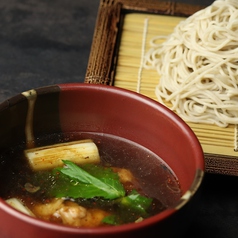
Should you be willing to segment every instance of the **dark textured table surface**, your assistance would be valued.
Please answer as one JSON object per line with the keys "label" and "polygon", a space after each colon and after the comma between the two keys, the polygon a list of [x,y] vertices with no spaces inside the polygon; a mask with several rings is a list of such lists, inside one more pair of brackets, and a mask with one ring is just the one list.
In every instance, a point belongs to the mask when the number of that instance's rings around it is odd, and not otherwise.
{"label": "dark textured table surface", "polygon": [[[16,94],[29,89],[57,83],[76,82],[83,82],[86,70],[94,29],[97,12],[100,0],[0,0],[0,102]],[[206,174],[203,185],[202,194],[198,213],[191,225],[188,233],[184,237],[199,238],[238,238],[238,177],[210,174]],[[214,1],[211,0],[180,0],[183,2],[207,5]]]}

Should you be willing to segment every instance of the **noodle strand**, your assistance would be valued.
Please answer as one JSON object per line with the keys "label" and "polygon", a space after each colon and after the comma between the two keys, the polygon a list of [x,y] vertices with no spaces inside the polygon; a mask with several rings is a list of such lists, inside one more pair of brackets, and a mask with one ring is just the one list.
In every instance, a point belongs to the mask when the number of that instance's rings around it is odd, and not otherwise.
{"label": "noodle strand", "polygon": [[[225,127],[231,124],[238,124],[238,0],[216,0],[213,4],[204,9],[197,12],[178,24],[171,35],[167,36],[156,36],[150,40],[151,48],[145,55],[144,62],[144,68],[151,69],[156,69],[160,77],[159,82],[155,89],[155,93],[158,101],[166,105],[172,105],[171,109],[175,111],[184,119],[191,122],[211,124],[215,124],[221,127]],[[164,39],[164,43],[158,43],[160,39]]]}

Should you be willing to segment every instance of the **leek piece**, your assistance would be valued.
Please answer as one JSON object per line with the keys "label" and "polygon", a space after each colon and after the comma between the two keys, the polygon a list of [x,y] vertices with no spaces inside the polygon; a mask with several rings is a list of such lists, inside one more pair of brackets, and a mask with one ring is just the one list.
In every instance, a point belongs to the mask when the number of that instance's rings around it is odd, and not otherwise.
{"label": "leek piece", "polygon": [[17,210],[25,214],[30,216],[35,217],[35,216],[28,207],[27,207],[21,202],[22,201],[16,198],[11,198],[6,200],[5,200],[8,204]]}
{"label": "leek piece", "polygon": [[70,142],[62,143],[46,146],[28,149],[25,150],[24,153],[32,169],[36,171],[54,169],[52,168],[61,167],[64,165],[62,160],[68,160],[77,164],[100,163],[100,158],[98,149],[96,145],[92,140],[88,139],[89,140],[82,140]]}

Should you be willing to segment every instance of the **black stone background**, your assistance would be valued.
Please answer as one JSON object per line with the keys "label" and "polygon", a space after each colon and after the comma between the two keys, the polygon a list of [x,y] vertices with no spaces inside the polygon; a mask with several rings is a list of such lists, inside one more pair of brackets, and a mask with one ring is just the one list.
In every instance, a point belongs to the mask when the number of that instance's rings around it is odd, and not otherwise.
{"label": "black stone background", "polygon": [[[38,87],[59,83],[76,82],[83,82],[86,70],[95,24],[99,4],[99,0],[0,0],[0,102],[10,97],[23,91]],[[188,233],[183,237],[200,238],[238,238],[238,177],[210,174],[206,174],[203,186],[203,192],[197,216],[190,227]],[[214,1],[210,0],[181,0],[181,2],[193,4],[208,5]],[[155,234],[150,237],[157,237]]]}
{"label": "black stone background", "polygon": [[99,2],[98,0],[0,0],[0,101],[1,101],[20,92],[33,88],[57,83],[76,82],[83,82],[88,60]]}

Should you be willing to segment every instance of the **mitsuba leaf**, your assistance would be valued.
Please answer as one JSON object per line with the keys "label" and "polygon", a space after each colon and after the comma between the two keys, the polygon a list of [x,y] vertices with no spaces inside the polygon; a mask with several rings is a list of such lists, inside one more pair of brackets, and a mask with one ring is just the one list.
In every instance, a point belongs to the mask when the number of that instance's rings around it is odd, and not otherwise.
{"label": "mitsuba leaf", "polygon": [[139,194],[136,190],[133,190],[129,195],[121,198],[120,200],[120,204],[123,206],[130,208],[130,209],[136,211],[134,212],[138,212],[141,214],[146,214],[147,210],[150,206],[152,202],[153,199],[152,198],[148,198]]}
{"label": "mitsuba leaf", "polygon": [[110,225],[120,225],[120,222],[118,222],[118,219],[116,215],[108,215],[110,216],[105,216],[107,217],[103,218],[102,222]]}
{"label": "mitsuba leaf", "polygon": [[123,186],[120,182],[118,174],[114,172],[109,168],[105,168],[99,165],[95,165],[85,166],[85,169],[82,168],[70,161],[64,160],[66,167],[60,168],[55,169],[55,174],[58,173],[58,178],[52,190],[51,194],[57,197],[85,198],[102,197],[106,199],[114,199],[125,196],[125,191]]}
{"label": "mitsuba leaf", "polygon": [[142,221],[144,218],[148,217],[148,213],[147,212],[152,203],[153,199],[140,195],[136,190],[132,190],[130,194],[121,198],[115,200],[114,205],[118,205],[117,211],[115,214],[107,216],[101,222],[111,225],[117,225],[129,223]]}

